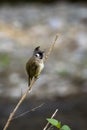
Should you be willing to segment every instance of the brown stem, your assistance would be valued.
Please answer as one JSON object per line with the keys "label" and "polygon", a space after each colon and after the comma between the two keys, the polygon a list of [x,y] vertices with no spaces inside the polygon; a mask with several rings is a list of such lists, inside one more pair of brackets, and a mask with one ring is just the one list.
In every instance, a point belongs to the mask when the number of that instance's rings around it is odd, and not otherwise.
{"label": "brown stem", "polygon": [[10,115],[7,121],[6,125],[5,125],[3,130],[6,130],[8,127],[14,115],[19,107],[26,97],[29,92],[30,92],[31,88],[33,85],[35,81],[34,78],[33,78],[31,83],[27,90],[21,98],[18,103],[14,109],[12,113],[10,113]]}
{"label": "brown stem", "polygon": [[48,58],[53,49],[56,42],[58,38],[58,36],[57,34],[53,42],[50,46],[48,50],[44,59],[45,62]]}

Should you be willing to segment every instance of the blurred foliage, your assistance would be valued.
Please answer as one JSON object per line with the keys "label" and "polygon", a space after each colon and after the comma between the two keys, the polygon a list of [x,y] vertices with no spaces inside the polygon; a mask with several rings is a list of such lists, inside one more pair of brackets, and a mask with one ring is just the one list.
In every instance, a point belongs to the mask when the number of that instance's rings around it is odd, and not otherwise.
{"label": "blurred foliage", "polygon": [[2,68],[8,66],[10,62],[10,58],[9,58],[8,54],[2,53],[0,55],[0,68]]}
{"label": "blurred foliage", "polygon": [[56,127],[57,129],[62,130],[71,130],[68,125],[61,125],[61,122],[57,120],[52,118],[48,118],[47,120],[51,125]]}
{"label": "blurred foliage", "polygon": [[67,69],[61,69],[63,70],[58,70],[57,73],[59,75],[62,77],[65,77],[70,76],[69,71],[68,73]]}

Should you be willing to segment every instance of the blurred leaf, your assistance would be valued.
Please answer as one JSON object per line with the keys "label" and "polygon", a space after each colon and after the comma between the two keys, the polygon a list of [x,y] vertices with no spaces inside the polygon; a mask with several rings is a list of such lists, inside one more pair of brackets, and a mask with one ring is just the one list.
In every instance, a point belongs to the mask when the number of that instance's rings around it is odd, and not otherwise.
{"label": "blurred leaf", "polygon": [[58,128],[60,129],[61,127],[61,122],[58,122],[57,127]]}
{"label": "blurred leaf", "polygon": [[0,54],[0,67],[6,67],[10,62],[9,56],[6,54]]}
{"label": "blurred leaf", "polygon": [[47,121],[54,126],[58,128],[59,124],[59,122],[55,119],[47,118]]}
{"label": "blurred leaf", "polygon": [[68,74],[70,73],[66,70],[64,69],[59,71],[58,70],[58,75],[62,76],[63,77],[70,75]]}
{"label": "blurred leaf", "polygon": [[63,125],[60,130],[71,130],[69,126],[65,125]]}

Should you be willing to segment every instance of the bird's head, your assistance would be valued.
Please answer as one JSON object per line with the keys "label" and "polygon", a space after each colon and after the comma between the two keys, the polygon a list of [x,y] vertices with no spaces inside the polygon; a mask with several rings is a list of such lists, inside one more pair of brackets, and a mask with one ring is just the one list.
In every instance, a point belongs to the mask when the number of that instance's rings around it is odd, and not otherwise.
{"label": "bird's head", "polygon": [[39,46],[35,48],[34,51],[33,55],[37,58],[42,59],[43,59],[44,55],[44,51],[40,50],[40,46]]}

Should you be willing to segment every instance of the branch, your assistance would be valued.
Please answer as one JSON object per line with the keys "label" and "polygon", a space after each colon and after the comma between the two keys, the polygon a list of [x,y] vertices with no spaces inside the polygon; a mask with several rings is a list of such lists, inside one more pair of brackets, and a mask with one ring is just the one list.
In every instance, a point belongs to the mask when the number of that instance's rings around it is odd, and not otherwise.
{"label": "branch", "polygon": [[14,115],[19,107],[26,97],[29,92],[30,92],[31,88],[33,85],[35,81],[35,79],[33,78],[30,85],[24,94],[21,98],[18,103],[14,109],[12,113],[10,113],[10,115],[5,126],[4,126],[3,130],[7,130],[8,127]]}
{"label": "branch", "polygon": [[[51,118],[54,118],[56,114],[58,111],[58,110],[57,108],[53,114],[52,114]],[[50,123],[48,122],[44,128],[43,130],[46,130],[48,127]]]}
{"label": "branch", "polygon": [[36,110],[44,105],[44,104],[45,103],[41,104],[38,106],[34,108],[32,108],[32,109],[20,114],[12,118],[12,120],[19,118],[31,112]]}
{"label": "branch", "polygon": [[48,50],[48,51],[45,56],[44,60],[45,62],[48,58],[53,49],[56,42],[58,38],[58,36],[57,34],[53,42],[53,44],[52,42]]}
{"label": "branch", "polygon": [[[3,130],[7,130],[7,129],[11,122],[17,110],[24,100],[29,92],[30,92],[32,87],[36,80],[34,77],[33,78],[30,85],[24,94],[19,101],[18,104],[17,104],[12,112],[13,113],[10,113],[9,117],[3,129]],[[56,35],[56,36],[53,43],[52,44],[49,49],[48,52],[45,57],[44,61],[46,61],[48,58],[50,54],[53,49],[56,42],[58,38],[58,35]]]}

